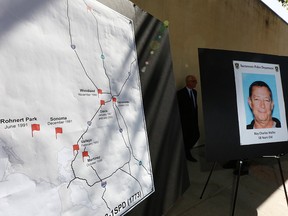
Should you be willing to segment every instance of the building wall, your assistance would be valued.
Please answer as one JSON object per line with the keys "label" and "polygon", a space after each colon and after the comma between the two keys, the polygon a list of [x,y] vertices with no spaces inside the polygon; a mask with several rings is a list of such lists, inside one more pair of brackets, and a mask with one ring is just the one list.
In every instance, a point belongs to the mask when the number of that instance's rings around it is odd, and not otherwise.
{"label": "building wall", "polygon": [[[288,25],[263,3],[259,0],[162,0],[131,0],[138,6],[155,17],[162,21],[169,20],[169,30],[172,56],[173,58],[173,68],[177,90],[184,85],[184,80],[186,75],[192,73],[196,75],[199,81],[197,87],[199,98],[199,116],[201,135],[199,144],[205,144],[205,136],[203,126],[202,99],[199,67],[198,58],[198,48],[205,48],[231,50],[258,53],[288,56]],[[225,79],[225,77],[219,77],[219,79]]]}

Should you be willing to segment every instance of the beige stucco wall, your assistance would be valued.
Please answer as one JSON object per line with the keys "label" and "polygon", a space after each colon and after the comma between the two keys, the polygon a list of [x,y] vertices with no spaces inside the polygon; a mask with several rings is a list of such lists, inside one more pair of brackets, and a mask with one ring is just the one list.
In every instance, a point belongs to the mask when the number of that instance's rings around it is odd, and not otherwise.
{"label": "beige stucco wall", "polygon": [[[161,21],[169,20],[169,32],[171,49],[173,60],[173,69],[176,82],[176,88],[178,89],[184,85],[184,79],[187,74],[192,73],[196,75],[200,82],[200,76],[198,60],[198,48],[205,48],[231,50],[249,52],[288,56],[288,25],[264,4],[259,0],[132,0],[135,4]],[[198,144],[205,144],[205,137],[203,123],[201,88],[201,84],[199,81],[197,87],[199,98],[199,112],[200,128],[202,136]],[[218,79],[225,79],[223,76]]]}

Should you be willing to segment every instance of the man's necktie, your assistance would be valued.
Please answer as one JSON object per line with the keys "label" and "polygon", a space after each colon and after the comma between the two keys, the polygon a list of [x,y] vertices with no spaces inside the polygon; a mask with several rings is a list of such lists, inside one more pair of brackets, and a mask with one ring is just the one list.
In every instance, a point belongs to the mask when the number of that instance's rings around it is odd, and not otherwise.
{"label": "man's necktie", "polygon": [[192,89],[189,90],[190,97],[192,100],[194,107],[196,106],[195,101],[195,99],[194,94]]}

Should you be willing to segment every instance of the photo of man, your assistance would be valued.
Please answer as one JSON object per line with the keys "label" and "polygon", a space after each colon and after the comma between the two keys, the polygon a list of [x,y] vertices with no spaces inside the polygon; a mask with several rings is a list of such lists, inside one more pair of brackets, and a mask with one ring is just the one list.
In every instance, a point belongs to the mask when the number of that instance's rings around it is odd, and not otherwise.
{"label": "photo of man", "polygon": [[281,78],[280,69],[279,65],[273,64],[255,62],[234,61],[233,60],[237,101],[238,121],[239,125],[240,145],[246,145],[287,141],[288,137],[284,102]]}
{"label": "photo of man", "polygon": [[251,122],[251,123],[246,126],[247,129],[274,128],[278,128],[282,127],[280,122],[277,118],[273,117],[272,117],[274,106],[273,97],[272,92],[269,86],[263,81],[255,81],[250,85],[249,90],[248,104],[253,114],[254,118]]}

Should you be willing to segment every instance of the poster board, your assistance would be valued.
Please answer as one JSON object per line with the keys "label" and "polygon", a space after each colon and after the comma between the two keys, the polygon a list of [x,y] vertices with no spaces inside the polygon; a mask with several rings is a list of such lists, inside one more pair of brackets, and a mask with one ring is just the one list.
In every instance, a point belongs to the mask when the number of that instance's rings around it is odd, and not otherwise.
{"label": "poster board", "polygon": [[[211,161],[222,161],[234,159],[248,159],[263,156],[276,155],[288,152],[287,121],[286,115],[287,105],[287,90],[288,70],[287,57],[234,51],[206,49],[199,49],[199,56],[203,109],[206,140],[206,147],[207,159]],[[252,83],[259,80],[269,84],[273,97],[273,110],[271,111],[274,119],[279,119],[282,127],[258,128],[247,129],[248,126],[255,117],[249,104],[249,88]]]}
{"label": "poster board", "polygon": [[[278,64],[271,64],[254,62],[240,61],[233,61],[236,88],[237,102],[238,116],[240,139],[240,145],[247,145],[258,144],[287,141],[288,137],[286,121],[286,113],[285,109],[281,76],[281,70]],[[277,124],[260,129],[255,127],[255,115],[259,117],[260,124],[269,118],[270,112],[275,121],[279,122],[279,127]],[[253,89],[253,85],[262,82],[264,86],[266,83],[272,94],[260,92],[258,95],[249,95],[249,90],[251,85],[251,92]],[[255,100],[254,104],[257,103],[254,111],[252,111],[248,101]],[[259,87],[265,91],[266,87]]]}
{"label": "poster board", "polygon": [[154,192],[154,182],[144,113],[133,22],[132,20],[96,1],[47,1],[41,2],[29,1],[17,2],[1,1],[1,32],[0,61],[2,66],[1,73],[1,95],[3,102],[1,107],[0,126],[0,206],[2,215],[124,215]]}

